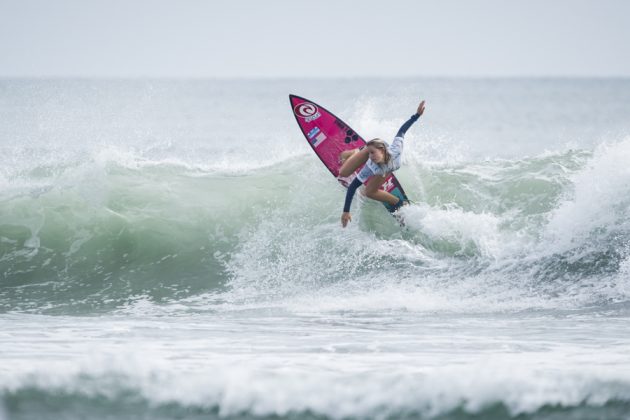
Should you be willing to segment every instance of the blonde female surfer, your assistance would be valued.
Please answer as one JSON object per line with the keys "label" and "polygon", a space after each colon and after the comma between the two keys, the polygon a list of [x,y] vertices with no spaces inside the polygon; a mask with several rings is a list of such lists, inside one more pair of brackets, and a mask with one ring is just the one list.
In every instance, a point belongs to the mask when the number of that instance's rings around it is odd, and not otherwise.
{"label": "blonde female surfer", "polygon": [[379,189],[385,181],[389,173],[393,172],[400,168],[403,148],[403,142],[405,133],[419,118],[423,114],[425,107],[425,101],[421,101],[415,114],[400,127],[391,145],[380,139],[372,139],[363,147],[359,149],[347,150],[340,154],[340,159],[343,163],[339,171],[339,178],[350,177],[361,165],[365,164],[348,187],[343,212],[341,218],[342,227],[346,227],[351,218],[350,209],[353,197],[358,187],[365,184],[365,195],[372,199],[390,204],[394,212],[404,204],[403,200],[385,191]]}

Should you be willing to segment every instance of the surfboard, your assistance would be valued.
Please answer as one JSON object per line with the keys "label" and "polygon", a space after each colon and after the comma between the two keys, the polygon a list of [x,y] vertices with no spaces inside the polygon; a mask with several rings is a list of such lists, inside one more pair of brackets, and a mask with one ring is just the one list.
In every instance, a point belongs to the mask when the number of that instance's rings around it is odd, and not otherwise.
{"label": "surfboard", "polygon": [[[346,150],[355,149],[365,145],[365,140],[347,124],[328,110],[314,102],[296,95],[289,95],[290,101],[294,116],[303,134],[315,153],[334,177],[338,177],[341,164],[339,157],[340,153]],[[404,200],[408,199],[399,182],[391,172],[380,188]],[[393,206],[387,203],[383,203],[389,212],[393,212]],[[346,188],[348,182],[339,181]],[[356,174],[361,170],[362,166],[357,169]]]}

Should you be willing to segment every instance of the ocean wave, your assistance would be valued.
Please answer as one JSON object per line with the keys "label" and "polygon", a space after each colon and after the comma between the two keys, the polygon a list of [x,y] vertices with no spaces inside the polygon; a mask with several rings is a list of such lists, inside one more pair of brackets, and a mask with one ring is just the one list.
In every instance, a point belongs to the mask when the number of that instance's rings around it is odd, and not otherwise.
{"label": "ocean wave", "polygon": [[173,298],[216,288],[226,281],[223,264],[226,253],[232,250],[242,226],[254,219],[257,209],[267,192],[263,185],[289,186],[288,174],[258,171],[255,177],[241,176],[237,177],[195,170],[192,174],[190,167],[162,163],[135,167],[112,165],[98,169],[65,170],[51,182],[41,183],[37,180],[27,186],[5,191],[0,206],[3,217],[0,223],[0,270],[4,276],[2,295],[9,301],[17,302],[16,308],[26,309],[40,306],[45,302],[65,306],[88,306],[117,302],[146,292],[157,299]]}
{"label": "ocean wave", "polygon": [[[262,304],[308,300],[308,296],[353,289],[336,296],[354,300],[356,308],[379,299],[364,299],[374,290],[414,308],[404,294],[418,298],[430,289],[433,302],[462,301],[462,308],[485,298],[486,310],[520,309],[550,305],[594,305],[627,301],[623,274],[630,252],[630,177],[625,166],[630,140],[600,147],[593,152],[573,150],[517,160],[501,160],[445,164],[409,164],[400,171],[399,179],[417,202],[401,211],[408,223],[403,230],[376,202],[354,203],[355,221],[345,230],[338,228],[338,214],[344,191],[333,183],[324,169],[294,156],[268,167],[262,165],[239,175],[172,161],[150,161],[109,150],[89,163],[51,165],[48,161],[8,177],[10,188],[2,189],[0,204],[0,269],[4,277],[0,306],[5,310],[77,311],[119,308],[146,296],[159,304],[225,291],[225,301]],[[396,279],[398,293],[390,289],[391,279]],[[335,308],[333,294],[327,307]]]}
{"label": "ocean wave", "polygon": [[56,372],[50,375],[42,373],[3,379],[1,395],[8,418],[37,418],[53,411],[63,418],[104,417],[115,415],[120,418],[184,418],[316,418],[333,419],[354,418],[401,419],[409,418],[432,419],[514,418],[523,419],[551,419],[570,415],[574,418],[624,418],[630,406],[630,383],[625,373],[599,372],[556,372],[530,371],[512,366],[504,371],[489,366],[402,372],[344,372],[317,370],[302,373],[298,370],[271,373],[263,368],[241,367],[229,363],[224,367],[215,367],[211,372],[174,372],[163,367],[159,370],[144,369],[134,373],[109,368],[107,373],[81,372]]}

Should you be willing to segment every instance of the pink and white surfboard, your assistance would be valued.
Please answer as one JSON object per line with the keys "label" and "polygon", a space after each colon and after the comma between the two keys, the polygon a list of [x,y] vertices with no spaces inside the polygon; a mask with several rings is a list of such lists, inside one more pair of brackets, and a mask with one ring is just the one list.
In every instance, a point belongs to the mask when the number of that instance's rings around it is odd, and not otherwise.
{"label": "pink and white surfboard", "polygon": [[[339,158],[340,153],[345,150],[358,148],[366,144],[363,138],[344,122],[326,109],[311,101],[295,95],[289,95],[291,106],[298,125],[314,151],[335,178],[339,175],[339,169],[341,165]],[[394,175],[390,174],[380,188],[404,200],[408,199],[402,187]],[[384,203],[388,211],[392,211],[391,205]],[[358,167],[357,172],[362,169]]]}

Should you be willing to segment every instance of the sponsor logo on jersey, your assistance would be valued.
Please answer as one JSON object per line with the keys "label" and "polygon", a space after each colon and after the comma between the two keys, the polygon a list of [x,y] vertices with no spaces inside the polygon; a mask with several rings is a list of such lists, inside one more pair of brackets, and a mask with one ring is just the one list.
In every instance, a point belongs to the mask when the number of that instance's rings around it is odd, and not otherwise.
{"label": "sponsor logo on jersey", "polygon": [[393,177],[390,176],[386,181],[382,184],[381,189],[385,191],[389,191],[391,189],[395,188],[395,186],[393,182]]}

